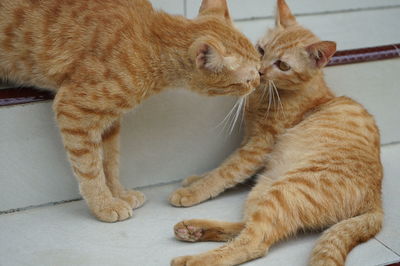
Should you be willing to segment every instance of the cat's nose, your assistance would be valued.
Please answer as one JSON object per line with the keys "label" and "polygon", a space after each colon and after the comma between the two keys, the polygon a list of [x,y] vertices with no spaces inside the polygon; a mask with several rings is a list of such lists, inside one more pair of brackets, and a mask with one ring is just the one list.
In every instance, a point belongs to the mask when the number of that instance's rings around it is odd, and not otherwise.
{"label": "cat's nose", "polygon": [[265,75],[267,71],[266,67],[261,67],[258,71],[258,72],[261,77]]}
{"label": "cat's nose", "polygon": [[260,76],[263,77],[266,73],[267,72],[267,68],[265,66],[261,66],[258,70]]}

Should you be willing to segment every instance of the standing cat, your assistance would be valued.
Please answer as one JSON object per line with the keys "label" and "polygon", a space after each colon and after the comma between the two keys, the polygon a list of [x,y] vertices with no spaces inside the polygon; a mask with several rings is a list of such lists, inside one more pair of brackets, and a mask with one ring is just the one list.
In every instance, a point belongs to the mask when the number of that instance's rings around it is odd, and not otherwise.
{"label": "standing cat", "polygon": [[259,85],[259,57],[257,51],[245,37],[235,29],[229,15],[226,0],[203,0],[198,18],[192,20],[155,10],[147,0],[0,0],[0,78],[18,83],[31,85],[56,91],[53,107],[67,153],[79,183],[81,193],[94,215],[102,221],[111,222],[127,219],[132,215],[132,209],[144,204],[144,195],[140,192],[123,188],[119,181],[119,136],[121,116],[150,96],[170,87],[184,87],[206,95],[246,95]]}
{"label": "standing cat", "polygon": [[179,223],[175,226],[176,238],[186,241],[231,241],[222,247],[199,255],[180,257],[172,261],[172,266],[185,265],[236,265],[265,255],[271,245],[303,229],[318,229],[328,227],[313,250],[310,265],[328,266],[333,265],[344,265],[347,254],[354,246],[373,237],[381,228],[383,216],[381,197],[382,168],[380,160],[380,143],[379,132],[371,115],[359,104],[347,97],[335,97],[325,83],[321,69],[335,52],[336,43],[328,41],[321,41],[312,33],[298,24],[283,0],[278,0],[278,9],[275,29],[271,30],[257,45],[262,57],[262,86],[267,90],[264,98],[262,90],[251,94],[246,111],[247,133],[243,145],[219,167],[202,177],[190,177],[184,182],[187,187],[177,190],[171,197],[172,205],[187,206],[195,204],[217,195],[226,189],[245,180],[261,168],[266,167],[259,175],[257,184],[250,193],[246,202],[244,220],[237,223],[203,220],[190,220]]}

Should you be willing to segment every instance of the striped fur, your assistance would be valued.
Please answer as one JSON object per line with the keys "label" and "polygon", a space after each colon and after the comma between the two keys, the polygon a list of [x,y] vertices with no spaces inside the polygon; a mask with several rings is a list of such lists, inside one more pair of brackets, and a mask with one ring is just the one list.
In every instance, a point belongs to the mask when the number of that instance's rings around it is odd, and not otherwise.
{"label": "striped fur", "polygon": [[[325,83],[321,69],[336,49],[333,42],[322,42],[313,34],[298,24],[283,0],[278,0],[278,11],[276,28],[270,31],[259,43],[259,50],[265,53],[262,57],[262,86],[250,96],[249,104],[246,108],[246,136],[242,146],[218,168],[200,177],[190,177],[184,181],[185,186],[172,193],[171,204],[178,206],[191,206],[215,196],[261,170],[257,183],[248,196],[243,222],[235,223],[207,220],[189,220],[178,223],[175,227],[176,238],[186,241],[229,241],[226,245],[202,254],[175,258],[172,262],[173,266],[216,265],[236,265],[265,255],[271,245],[302,230],[317,230],[327,228],[313,250],[309,265],[318,266],[343,266],[347,255],[354,246],[373,237],[381,229],[383,216],[381,198],[382,166],[380,160],[380,142],[378,129],[372,116],[359,104],[347,97],[335,97]],[[279,60],[284,61],[292,68],[287,71],[278,70]],[[278,92],[282,104],[277,103]],[[275,102],[270,102],[275,94]],[[277,92],[272,90],[275,85]]]}
{"label": "striped fur", "polygon": [[225,0],[203,1],[199,15],[196,19],[190,20],[180,16],[174,16],[155,10],[147,0],[0,0],[0,79],[50,89],[57,92],[53,107],[67,153],[79,183],[81,193],[92,211],[100,220],[110,222],[128,219],[132,214],[132,209],[144,204],[144,196],[139,192],[123,188],[118,179],[119,133],[121,116],[150,96],[170,87],[187,87],[193,91],[207,95],[246,95],[259,85],[259,57],[255,48],[232,24]]}

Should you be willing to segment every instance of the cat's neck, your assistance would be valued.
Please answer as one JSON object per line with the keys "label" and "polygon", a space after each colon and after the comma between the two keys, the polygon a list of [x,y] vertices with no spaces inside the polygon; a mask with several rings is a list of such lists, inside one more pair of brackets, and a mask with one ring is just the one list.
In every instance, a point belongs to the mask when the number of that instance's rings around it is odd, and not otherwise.
{"label": "cat's neck", "polygon": [[281,95],[282,101],[287,102],[290,106],[290,104],[297,105],[300,112],[308,111],[308,109],[315,108],[321,104],[330,100],[336,96],[333,93],[327,85],[323,77],[322,73],[316,76],[308,82],[302,85],[298,90],[292,91],[287,91],[281,90]]}
{"label": "cat's neck", "polygon": [[158,79],[154,85],[157,91],[168,88],[187,87],[195,66],[193,60],[190,59],[188,52],[190,47],[195,39],[199,37],[199,32],[192,29],[195,22],[183,17],[170,15],[163,12],[156,12],[150,26],[150,44],[152,47],[148,49],[149,57],[150,62],[145,62],[149,69],[149,73],[152,77]]}
{"label": "cat's neck", "polygon": [[[304,95],[306,95],[310,102],[311,101],[317,101],[313,104],[318,104],[318,102],[325,100],[329,100],[335,97],[334,93],[331,90],[328,86],[325,81],[322,73],[321,74],[316,76],[308,83],[304,89]],[[315,107],[317,106],[313,106],[311,107]]]}
{"label": "cat's neck", "polygon": [[282,126],[282,128],[289,128],[303,120],[306,115],[317,110],[320,105],[327,102],[335,97],[331,90],[329,88],[324,80],[322,73],[295,90],[285,90],[277,88],[280,96],[281,106],[273,103],[274,107],[271,108],[275,114],[270,117],[270,123],[278,124]]}

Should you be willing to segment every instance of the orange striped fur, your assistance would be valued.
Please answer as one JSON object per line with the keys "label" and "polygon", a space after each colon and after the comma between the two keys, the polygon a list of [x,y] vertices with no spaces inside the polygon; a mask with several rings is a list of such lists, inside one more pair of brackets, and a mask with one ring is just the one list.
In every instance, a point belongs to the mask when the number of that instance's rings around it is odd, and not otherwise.
{"label": "orange striped fur", "polygon": [[[310,266],[343,266],[347,255],[354,246],[371,238],[381,229],[383,216],[381,201],[382,166],[380,160],[380,139],[378,129],[372,116],[359,104],[347,97],[335,97],[325,83],[321,69],[335,52],[335,44],[331,42],[321,42],[313,33],[299,25],[283,0],[278,0],[278,11],[276,25],[257,45],[262,55],[262,83],[259,89],[249,96],[249,103],[246,109],[246,136],[241,147],[218,168],[202,176],[186,178],[184,186],[173,193],[170,200],[174,206],[191,206],[215,196],[260,171],[257,183],[248,196],[243,222],[235,223],[207,220],[186,220],[174,226],[176,238],[186,241],[229,241],[225,246],[200,254],[175,258],[172,262],[173,266],[205,265],[209,266],[236,265],[265,255],[272,244],[302,230],[316,230],[327,228],[312,251]],[[281,103],[277,99],[278,92]],[[275,102],[271,99],[275,94]]]}
{"label": "orange striped fur", "polygon": [[119,133],[121,116],[147,98],[167,88],[184,87],[204,95],[246,95],[259,85],[259,57],[255,48],[242,34],[235,29],[229,15],[226,0],[203,0],[199,16],[192,20],[155,10],[147,0],[0,0],[0,79],[52,90],[57,92],[53,107],[67,153],[79,183],[81,193],[96,217],[102,221],[111,222],[127,219],[132,215],[132,209],[144,204],[144,196],[139,192],[123,188],[118,179]]}

